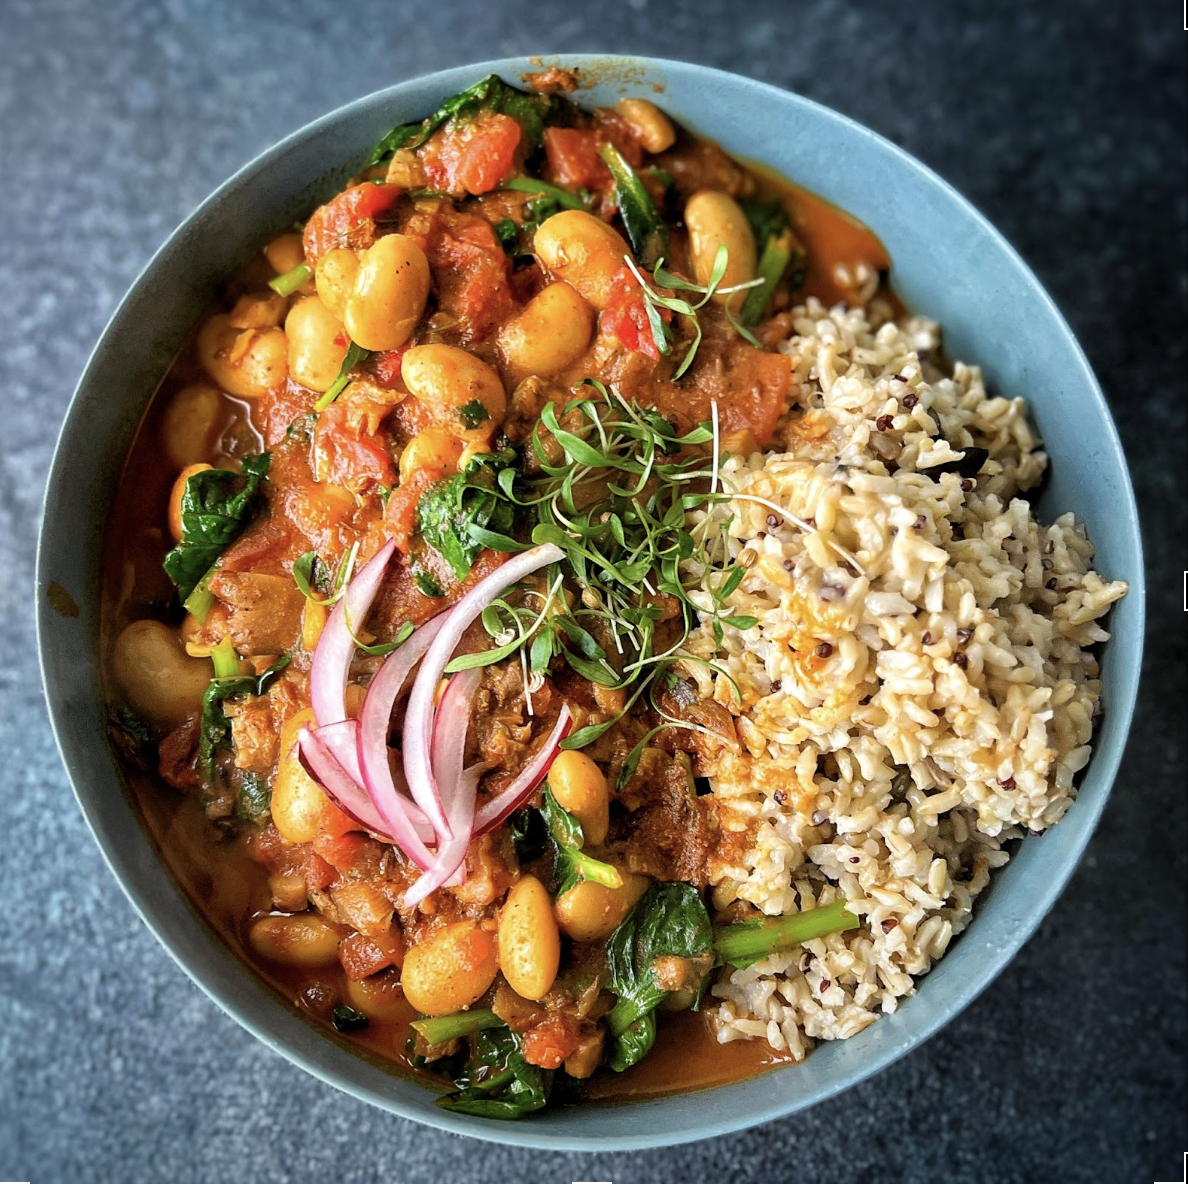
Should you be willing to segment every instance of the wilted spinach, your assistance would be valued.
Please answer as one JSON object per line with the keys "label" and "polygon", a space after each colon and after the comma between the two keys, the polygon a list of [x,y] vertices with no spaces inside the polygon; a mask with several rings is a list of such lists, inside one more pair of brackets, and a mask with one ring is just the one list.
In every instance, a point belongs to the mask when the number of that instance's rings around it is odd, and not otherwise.
{"label": "wilted spinach", "polygon": [[658,957],[698,958],[713,951],[713,934],[708,913],[696,888],[682,883],[654,884],[613,934],[607,946],[607,961],[610,978],[609,988],[620,997],[606,1018],[609,1038],[607,1064],[618,1072],[636,1063],[651,1049],[655,1034],[654,1010],[669,993],[658,985],[654,965]]}
{"label": "wilted spinach", "polygon": [[181,502],[182,538],[163,560],[165,570],[177,586],[182,602],[188,598],[228,545],[240,535],[252,519],[261,482],[268,472],[270,454],[244,458],[241,473],[211,468],[194,474],[187,479]]}
{"label": "wilted spinach", "polygon": [[554,1073],[528,1064],[523,1055],[520,1036],[506,1027],[489,1027],[478,1033],[473,1054],[462,1074],[455,1081],[456,1091],[438,1099],[438,1105],[452,1111],[488,1118],[515,1119],[543,1108],[547,1103]]}
{"label": "wilted spinach", "polygon": [[422,495],[417,504],[417,526],[423,537],[449,564],[460,582],[468,576],[475,559],[484,548],[506,551],[518,550],[522,546],[509,536],[514,524],[514,510],[512,504],[494,492],[497,475],[510,463],[507,457],[497,453],[477,456],[468,465],[464,472],[437,482]]}
{"label": "wilted spinach", "polygon": [[584,835],[579,821],[559,806],[546,783],[543,791],[540,812],[544,820],[554,852],[555,896],[561,896],[580,881],[592,881],[610,888],[622,887],[622,875],[611,865],[593,858],[583,851]]}
{"label": "wilted spinach", "polygon": [[214,778],[214,758],[218,746],[226,741],[230,734],[230,723],[223,708],[224,701],[243,695],[262,695],[290,662],[291,655],[285,653],[261,675],[218,677],[212,679],[204,693],[199,736],[199,758],[201,767],[208,782]]}
{"label": "wilted spinach", "polygon": [[422,121],[395,126],[377,145],[365,167],[369,168],[389,159],[398,149],[415,149],[425,143],[435,131],[452,119],[471,119],[484,110],[500,113],[512,117],[520,126],[530,151],[542,144],[544,127],[554,117],[560,104],[553,96],[519,90],[506,83],[497,75],[491,74],[445,101],[433,114]]}

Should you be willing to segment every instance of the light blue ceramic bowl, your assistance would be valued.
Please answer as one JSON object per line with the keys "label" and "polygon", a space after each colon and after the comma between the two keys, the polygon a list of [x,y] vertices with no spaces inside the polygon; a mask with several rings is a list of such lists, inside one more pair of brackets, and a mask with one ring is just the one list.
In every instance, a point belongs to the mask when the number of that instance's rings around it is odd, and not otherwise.
{"label": "light blue ceramic bowl", "polygon": [[[1077,801],[1060,825],[1022,848],[980,901],[974,923],[898,1012],[848,1041],[819,1047],[804,1063],[731,1086],[649,1102],[557,1110],[511,1125],[441,1112],[425,1088],[368,1062],[297,1015],[228,950],[190,906],[153,850],[106,743],[97,659],[99,545],[116,478],[148,399],[194,321],[223,284],[266,239],[336,191],[390,126],[422,117],[446,97],[492,70],[513,81],[534,65],[521,58],[487,62],[420,78],[360,100],[295,133],[241,170],[187,220],[153,258],[115,313],[85,370],[62,431],[48,487],[38,566],[39,633],[46,692],[61,751],[81,806],[110,866],[139,913],[176,960],[210,997],[265,1043],[329,1083],[388,1110],[444,1129],[508,1143],[558,1149],[605,1150],[652,1147],[717,1135],[788,1115],[849,1087],[911,1050],[969,1004],[1028,938],[1067,882],[1099,818],[1122,754],[1139,678],[1145,604],[1137,513],[1121,447],[1098,385],[1068,327],[1032,273],[993,228],[956,192],[904,152],[843,116],[768,85],[699,66],[661,60],[573,56],[561,64],[586,68],[601,84],[576,96],[585,103],[610,104],[625,93],[645,95],[736,154],[765,163],[856,215],[874,229],[891,252],[894,285],[910,307],[941,321],[950,355],[981,364],[994,392],[1027,398],[1052,460],[1052,476],[1038,507],[1045,521],[1070,508],[1088,526],[1101,572],[1130,581],[1131,592],[1113,612],[1103,665],[1104,713]],[[82,610],[74,619],[51,610],[45,590],[51,581],[64,586]]]}

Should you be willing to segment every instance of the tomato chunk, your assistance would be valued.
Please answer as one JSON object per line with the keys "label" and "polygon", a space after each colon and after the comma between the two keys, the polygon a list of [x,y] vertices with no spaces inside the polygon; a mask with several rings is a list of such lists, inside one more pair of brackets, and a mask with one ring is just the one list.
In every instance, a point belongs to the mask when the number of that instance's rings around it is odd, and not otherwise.
{"label": "tomato chunk", "polygon": [[[653,360],[659,360],[660,354],[647,315],[642,287],[628,268],[622,267],[613,277],[609,302],[598,318],[600,331],[615,338],[625,349],[643,354]],[[669,310],[661,308],[657,310],[664,323],[670,323],[672,316]]]}
{"label": "tomato chunk", "polygon": [[474,214],[454,214],[435,223],[429,234],[427,252],[437,285],[439,310],[457,319],[456,329],[464,344],[485,339],[516,310],[517,304],[511,281],[511,262],[503,250],[489,222]]}
{"label": "tomato chunk", "polygon": [[371,245],[375,235],[374,221],[393,207],[404,191],[397,185],[367,183],[351,187],[315,211],[306,224],[303,234],[305,261],[311,268],[321,255],[334,248],[348,246],[365,247]]}
{"label": "tomato chunk", "polygon": [[611,175],[598,153],[598,138],[597,131],[551,127],[544,130],[544,143],[550,180],[562,187],[569,189],[587,188],[593,190],[600,189],[612,183]]}
{"label": "tomato chunk", "polygon": [[365,424],[345,401],[339,401],[326,408],[319,417],[314,434],[314,443],[318,480],[341,485],[356,493],[362,493],[374,484],[389,486],[395,484],[395,470],[392,459],[381,438],[365,433]]}
{"label": "tomato chunk", "polygon": [[443,470],[426,468],[418,470],[406,481],[391,493],[385,511],[385,526],[390,538],[395,541],[397,549],[403,553],[408,554],[411,539],[416,530],[416,508],[420,498],[430,487],[446,475]]}
{"label": "tomato chunk", "polygon": [[348,978],[353,981],[361,981],[382,970],[397,964],[400,959],[397,943],[393,943],[393,948],[386,951],[380,948],[374,940],[358,932],[347,937],[340,943],[338,953],[340,962]]}
{"label": "tomato chunk", "polygon": [[484,194],[496,188],[511,175],[515,168],[517,151],[523,137],[518,123],[510,117],[496,112],[484,112],[469,123],[451,124],[431,139],[422,153],[422,163],[429,181],[435,188],[452,193]]}

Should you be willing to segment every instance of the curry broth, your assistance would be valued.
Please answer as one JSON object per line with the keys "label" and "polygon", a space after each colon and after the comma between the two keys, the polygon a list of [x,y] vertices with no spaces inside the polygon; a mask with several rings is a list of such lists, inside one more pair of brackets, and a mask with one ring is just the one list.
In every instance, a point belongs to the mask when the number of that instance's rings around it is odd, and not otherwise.
{"label": "curry broth", "polygon": [[[290,1007],[331,1032],[331,1012],[344,998],[346,976],[339,965],[313,970],[284,967],[261,958],[246,938],[251,921],[272,911],[267,870],[248,856],[245,834],[228,838],[205,817],[196,792],[182,793],[165,786],[156,776],[126,765],[128,784],[155,847],[201,917]],[[107,528],[101,584],[101,649],[106,663],[116,634],[129,622],[149,615],[177,624],[174,590],[160,564],[170,544],[165,507],[176,474],[161,445],[163,411],[171,396],[189,383],[206,380],[196,358],[192,334],[158,389],[137,432],[116,493]],[[751,1076],[794,1060],[757,1040],[717,1044],[704,1013],[663,1014],[652,1052],[620,1075],[601,1069],[581,1089],[586,1100],[613,1101],[649,1098],[719,1085]],[[880,275],[879,292],[895,314],[902,310],[885,280],[891,261],[873,232],[828,202],[761,167],[747,163],[758,182],[758,196],[781,198],[808,256],[805,283],[798,296],[816,296],[828,305],[851,298],[854,290],[839,281],[837,267],[864,263]],[[361,1031],[334,1035],[381,1062],[441,1089],[444,1080],[417,1069],[406,1051],[415,1013],[406,1003],[406,1013],[391,1019],[374,1019]],[[251,401],[223,395],[224,418],[209,462],[215,466],[264,447],[265,425],[256,420]],[[228,288],[226,300],[271,275],[259,256]],[[119,701],[109,685],[109,700]]]}

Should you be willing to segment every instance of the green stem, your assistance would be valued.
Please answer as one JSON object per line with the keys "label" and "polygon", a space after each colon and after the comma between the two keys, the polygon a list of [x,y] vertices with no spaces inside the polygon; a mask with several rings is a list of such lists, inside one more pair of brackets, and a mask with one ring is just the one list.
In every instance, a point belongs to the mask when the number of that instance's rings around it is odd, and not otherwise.
{"label": "green stem", "polygon": [[213,566],[202,578],[184,602],[183,607],[203,625],[215,601],[214,594],[210,592],[208,585],[210,577],[214,570]]}
{"label": "green stem", "polygon": [[514,177],[503,184],[502,188],[551,198],[564,208],[576,210],[585,210],[585,205],[579,197],[559,187],[531,177]]}
{"label": "green stem", "polygon": [[784,235],[768,239],[764,247],[758,266],[758,276],[764,283],[749,290],[741,307],[740,314],[743,323],[749,325],[757,323],[762,317],[779,282],[791,258],[792,252],[790,236]]}
{"label": "green stem", "polygon": [[319,414],[332,404],[349,382],[350,375],[356,365],[367,358],[371,351],[365,349],[352,341],[344,358],[338,375],[333,383],[315,403],[314,408]]}
{"label": "green stem", "polygon": [[620,996],[612,1009],[605,1017],[609,1034],[615,1039],[619,1036],[638,1020],[643,1012],[635,1002],[624,996]]}
{"label": "green stem", "polygon": [[437,1045],[452,1039],[473,1033],[486,1028],[504,1026],[504,1021],[489,1009],[474,1009],[445,1016],[418,1019],[410,1025],[431,1045]]}
{"label": "green stem", "polygon": [[638,175],[612,143],[604,142],[598,146],[598,152],[614,179],[619,209],[633,249],[645,268],[649,268],[658,262],[667,250],[668,240],[667,225],[660,216],[650,195]]}
{"label": "green stem", "polygon": [[220,642],[211,649],[210,655],[214,668],[214,678],[219,679],[235,678],[240,675],[239,660],[234,648],[230,635],[226,635]]}
{"label": "green stem", "polygon": [[742,968],[770,955],[827,935],[857,928],[860,923],[859,918],[847,909],[845,901],[840,900],[827,905],[782,917],[743,922],[717,928],[714,932],[714,950],[721,962]]}
{"label": "green stem", "polygon": [[269,287],[278,294],[285,297],[291,295],[305,284],[313,275],[313,270],[304,262],[269,281]]}

